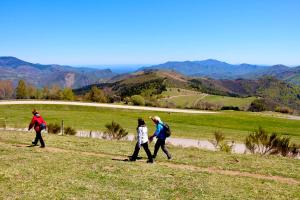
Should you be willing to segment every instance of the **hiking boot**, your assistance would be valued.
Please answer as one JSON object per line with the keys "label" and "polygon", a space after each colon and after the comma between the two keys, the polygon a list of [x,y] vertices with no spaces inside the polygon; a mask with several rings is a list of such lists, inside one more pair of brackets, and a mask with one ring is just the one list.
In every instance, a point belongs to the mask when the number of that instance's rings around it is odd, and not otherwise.
{"label": "hiking boot", "polygon": [[168,160],[172,160],[172,157],[168,157]]}
{"label": "hiking boot", "polygon": [[45,146],[40,146],[40,148],[45,148]]}
{"label": "hiking boot", "polygon": [[147,163],[154,163],[154,161],[152,160],[147,160]]}
{"label": "hiking boot", "polygon": [[137,160],[133,158],[131,157],[130,156],[129,161],[135,162],[133,161],[135,161]]}
{"label": "hiking boot", "polygon": [[32,142],[32,146],[37,146],[37,143]]}

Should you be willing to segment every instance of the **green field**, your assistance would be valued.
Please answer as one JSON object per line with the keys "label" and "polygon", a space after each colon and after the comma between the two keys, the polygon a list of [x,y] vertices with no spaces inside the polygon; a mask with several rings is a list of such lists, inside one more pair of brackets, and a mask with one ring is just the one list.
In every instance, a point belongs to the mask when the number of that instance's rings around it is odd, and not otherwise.
{"label": "green field", "polygon": [[203,102],[207,102],[215,104],[220,104],[224,106],[236,106],[242,109],[249,107],[252,101],[256,99],[256,97],[241,98],[233,97],[222,96],[214,95],[208,95],[202,99]]}
{"label": "green field", "polygon": [[114,120],[119,123],[131,133],[135,133],[137,117],[141,117],[145,118],[151,133],[155,130],[151,120],[147,117],[158,115],[171,126],[173,137],[178,137],[202,139],[210,139],[215,131],[222,131],[229,140],[243,141],[246,135],[261,126],[270,131],[288,135],[295,141],[299,143],[300,139],[300,124],[298,120],[293,120],[273,117],[266,114],[246,112],[242,112],[226,111],[215,114],[191,114],[177,113],[155,112],[139,110],[117,109],[94,107],[55,105],[2,105],[0,108],[0,124],[4,124],[4,117],[9,127],[19,127],[26,128],[32,116],[30,111],[34,108],[37,108],[48,123],[60,123],[63,119],[66,126],[71,126],[79,130],[104,130],[104,125]]}
{"label": "green field", "polygon": [[[141,151],[143,159],[134,163],[121,161],[131,154],[134,146],[134,142],[118,141],[111,141],[70,136],[44,135],[47,147],[43,149],[26,147],[35,135],[31,133],[0,131],[0,199],[276,199],[280,200],[287,199],[300,200],[300,160],[275,156],[237,155],[227,154],[223,152],[213,152],[190,148],[185,149],[169,147],[174,159],[169,162],[160,152],[155,164],[146,164],[145,153]],[[153,143],[150,148],[153,150]]]}
{"label": "green field", "polygon": [[256,99],[256,97],[241,98],[235,97],[222,96],[216,95],[212,95],[198,92],[190,90],[175,88],[168,88],[167,91],[163,92],[162,95],[164,98],[160,99],[160,103],[164,106],[171,104],[177,107],[186,108],[190,108],[194,107],[200,102],[205,103],[205,102],[222,106],[234,106],[238,107],[242,110],[246,110],[254,99]]}

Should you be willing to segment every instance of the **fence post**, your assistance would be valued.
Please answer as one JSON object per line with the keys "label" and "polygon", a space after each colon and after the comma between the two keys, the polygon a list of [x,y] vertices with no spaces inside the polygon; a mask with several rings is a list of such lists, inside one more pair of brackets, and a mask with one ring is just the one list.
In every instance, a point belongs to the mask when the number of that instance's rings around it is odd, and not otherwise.
{"label": "fence post", "polygon": [[62,119],[61,126],[61,134],[64,135],[64,121]]}

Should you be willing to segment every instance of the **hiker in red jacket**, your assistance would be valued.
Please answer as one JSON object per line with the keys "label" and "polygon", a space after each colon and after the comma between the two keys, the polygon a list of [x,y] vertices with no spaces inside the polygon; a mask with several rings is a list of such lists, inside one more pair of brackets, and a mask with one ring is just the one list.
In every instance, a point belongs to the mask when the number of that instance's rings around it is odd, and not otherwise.
{"label": "hiker in red jacket", "polygon": [[43,139],[41,133],[42,130],[46,129],[46,122],[44,120],[36,110],[35,108],[32,112],[33,116],[34,115],[29,125],[28,131],[31,130],[32,127],[34,127],[35,132],[36,130],[36,135],[35,139],[32,143],[32,146],[36,146],[39,140],[41,145],[40,147],[43,148],[45,147],[45,144]]}

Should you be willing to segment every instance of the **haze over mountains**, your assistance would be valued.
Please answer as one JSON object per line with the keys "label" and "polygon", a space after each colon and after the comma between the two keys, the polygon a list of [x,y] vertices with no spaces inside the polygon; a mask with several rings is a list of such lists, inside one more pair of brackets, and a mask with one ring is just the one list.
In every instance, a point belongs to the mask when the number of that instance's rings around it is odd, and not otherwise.
{"label": "haze over mountains", "polygon": [[283,65],[266,66],[264,65],[240,64],[236,65],[227,63],[212,59],[200,61],[167,62],[162,64],[142,68],[139,70],[149,70],[153,69],[168,70],[176,71],[183,74],[187,76],[202,77],[208,77],[216,79],[236,79],[240,78],[249,79],[254,79],[263,76],[273,76],[277,78],[298,84],[300,84],[300,67],[290,67]]}
{"label": "haze over mountains", "polygon": [[115,75],[110,69],[103,69],[103,70],[88,68],[79,68],[54,64],[46,65],[39,64],[35,64],[21,60],[17,58],[13,57],[0,57],[0,79],[6,79],[11,80],[15,83],[21,79],[27,80],[26,82],[34,85],[39,87],[48,86],[56,84],[62,87],[67,87],[76,88],[85,86],[91,84],[97,83],[112,77]]}
{"label": "haze over mountains", "polygon": [[[15,84],[18,80],[23,79],[27,82],[39,87],[56,84],[62,87],[78,88],[97,83],[106,82],[111,82],[117,79],[115,76],[121,78],[123,73],[121,71],[117,74],[110,69],[103,69],[80,67],[75,67],[52,64],[49,65],[35,64],[12,57],[0,57],[0,79],[5,79],[12,80]],[[139,68],[137,71],[162,70],[169,70],[178,72],[186,76],[195,77],[207,77],[215,79],[227,79],[231,80],[243,78],[244,79],[256,79],[263,76],[272,76],[278,79],[293,83],[300,85],[300,67],[290,67],[283,65],[266,66],[262,65],[242,64],[235,65],[211,59],[200,61],[167,62],[162,64]]]}

